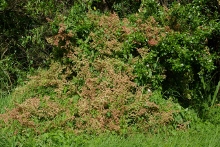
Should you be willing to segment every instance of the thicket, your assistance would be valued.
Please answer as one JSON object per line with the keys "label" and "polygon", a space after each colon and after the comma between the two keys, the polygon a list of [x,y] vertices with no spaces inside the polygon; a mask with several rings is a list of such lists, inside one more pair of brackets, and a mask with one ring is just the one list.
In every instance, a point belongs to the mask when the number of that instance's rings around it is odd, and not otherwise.
{"label": "thicket", "polygon": [[26,72],[30,71],[32,67],[33,68],[41,66],[45,66],[48,58],[51,51],[52,50],[50,46],[46,44],[45,37],[52,34],[52,30],[49,29],[49,24],[48,22],[60,13],[65,14],[65,12],[73,3],[73,1],[60,1],[56,0],[42,1],[18,0],[12,0],[4,1],[6,0],[1,0],[0,5],[0,40],[1,54],[0,63],[1,71],[0,69],[1,83],[1,92],[7,93],[18,83],[22,82],[26,76]]}
{"label": "thicket", "polygon": [[[16,108],[1,116],[5,119],[9,119],[6,115],[16,120],[22,125],[36,127],[35,123],[48,120],[47,129],[57,127],[53,120],[58,114],[67,115],[65,121],[57,120],[64,125],[69,125],[76,130],[86,129],[99,130],[122,131],[137,124],[137,128],[145,129],[159,125],[172,124],[184,126],[188,119],[183,115],[180,121],[176,120],[175,116],[179,110],[175,104],[170,104],[170,100],[178,103],[185,108],[193,108],[200,114],[201,118],[208,119],[214,123],[219,123],[218,117],[213,118],[213,114],[219,111],[220,64],[219,59],[220,37],[220,10],[219,1],[215,0],[172,1],[140,0],[98,0],[70,1],[53,0],[43,1],[21,0],[7,1],[1,0],[0,7],[0,38],[1,56],[0,61],[1,93],[7,93],[18,84],[24,83],[27,73],[33,74],[27,83],[26,89],[21,90],[23,104],[19,104]],[[57,98],[69,99],[69,103],[59,106]],[[47,68],[48,72],[36,68]],[[44,122],[38,126],[45,127]],[[17,118],[11,115],[16,112]],[[41,100],[46,105],[41,106]],[[214,111],[207,111],[212,107]],[[68,112],[74,113],[73,117]],[[43,97],[42,100],[35,97]]]}

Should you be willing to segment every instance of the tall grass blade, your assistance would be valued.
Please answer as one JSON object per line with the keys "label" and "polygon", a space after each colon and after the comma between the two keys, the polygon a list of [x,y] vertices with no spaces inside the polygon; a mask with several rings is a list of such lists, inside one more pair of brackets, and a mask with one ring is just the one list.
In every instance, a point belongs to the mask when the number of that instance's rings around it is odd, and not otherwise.
{"label": "tall grass blade", "polygon": [[216,100],[216,98],[220,88],[220,81],[219,81],[215,91],[213,97],[211,104],[211,106],[213,106]]}

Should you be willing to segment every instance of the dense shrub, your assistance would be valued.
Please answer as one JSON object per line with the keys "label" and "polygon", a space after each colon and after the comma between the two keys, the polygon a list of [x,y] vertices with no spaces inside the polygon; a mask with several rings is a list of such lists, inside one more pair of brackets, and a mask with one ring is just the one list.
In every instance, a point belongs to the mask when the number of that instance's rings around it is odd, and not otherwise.
{"label": "dense shrub", "polygon": [[[194,1],[191,3],[184,5],[173,3],[172,7],[165,11],[155,4],[155,9],[160,13],[154,13],[155,19],[160,23],[158,24],[167,27],[168,25],[171,30],[156,46],[151,47],[150,54],[145,57],[147,62],[153,62],[163,69],[158,75],[164,74],[166,77],[162,84],[163,90],[166,97],[173,97],[178,98],[179,102],[185,106],[201,106],[205,103],[212,106],[214,101],[218,100],[214,94],[215,91],[218,91],[218,71],[219,67],[218,63],[219,59],[219,54],[217,49],[219,45],[218,39],[219,25],[219,19],[218,21],[219,14],[218,10],[219,4],[215,3],[215,5],[207,5],[208,1]],[[145,16],[149,13],[149,9],[145,10],[144,6],[142,11]],[[205,13],[202,5],[206,6],[207,9]]]}
{"label": "dense shrub", "polygon": [[[115,131],[119,133],[125,132],[135,126],[140,130],[146,130],[158,126],[171,124],[175,126],[188,121],[183,114],[178,113],[182,111],[181,107],[176,108],[176,104],[168,102],[173,101],[185,107],[191,107],[200,112],[210,116],[218,110],[217,108],[209,112],[209,108],[214,108],[219,101],[219,91],[220,87],[219,76],[219,31],[219,12],[216,6],[210,1],[195,1],[183,3],[170,2],[169,7],[163,6],[154,0],[138,1],[91,0],[79,1],[71,6],[71,1],[66,2],[51,0],[49,2],[39,1],[32,2],[19,1],[12,7],[13,2],[2,3],[0,17],[2,23],[0,26],[3,31],[0,37],[1,49],[1,82],[7,83],[2,89],[7,92],[9,86],[19,79],[24,72],[34,67],[42,67],[48,65],[48,71],[40,70],[33,76],[29,77],[30,81],[26,83],[26,87],[16,90],[14,94],[20,93],[19,105],[14,109],[4,114],[2,118],[9,116],[12,121],[17,120],[22,126],[35,128],[38,124],[42,129],[47,123],[47,128],[43,132],[58,127],[72,127],[74,131]],[[34,104],[36,100],[38,105],[28,106]],[[49,59],[51,64],[45,64]],[[58,116],[64,116],[63,120]],[[41,114],[46,111],[45,116]],[[176,121],[177,118],[183,121]],[[214,123],[219,122],[213,119]],[[203,5],[207,8],[203,10]],[[41,106],[41,102],[46,104]],[[28,100],[29,96],[33,99]],[[15,111],[17,116],[13,115]],[[203,114],[199,115],[204,118]]]}
{"label": "dense shrub", "polygon": [[98,10],[102,12],[116,12],[119,16],[120,17],[124,17],[130,14],[138,12],[138,8],[139,9],[141,4],[141,0],[134,0],[136,1],[130,0],[86,0],[81,2],[81,4],[85,6],[89,9]]}

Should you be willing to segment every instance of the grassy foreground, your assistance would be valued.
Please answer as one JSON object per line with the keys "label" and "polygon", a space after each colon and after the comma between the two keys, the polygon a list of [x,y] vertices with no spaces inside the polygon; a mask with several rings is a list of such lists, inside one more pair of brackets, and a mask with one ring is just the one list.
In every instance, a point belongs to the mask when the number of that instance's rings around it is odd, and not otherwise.
{"label": "grassy foreground", "polygon": [[5,147],[20,146],[43,146],[41,147],[48,146],[63,146],[80,147],[84,146],[89,147],[116,147],[114,146],[121,147],[143,147],[147,146],[158,147],[198,147],[202,146],[213,147],[218,147],[219,145],[220,131],[219,126],[208,125],[202,124],[199,129],[193,130],[195,129],[190,129],[186,131],[173,131],[170,133],[163,132],[156,134],[135,134],[127,136],[122,136],[109,134],[95,135],[87,135],[85,134],[77,135],[65,133],[61,130],[49,133],[47,133],[37,136],[32,135],[34,134],[29,134],[29,136],[13,136],[9,137],[9,132],[4,132],[4,130],[1,130],[0,145]]}

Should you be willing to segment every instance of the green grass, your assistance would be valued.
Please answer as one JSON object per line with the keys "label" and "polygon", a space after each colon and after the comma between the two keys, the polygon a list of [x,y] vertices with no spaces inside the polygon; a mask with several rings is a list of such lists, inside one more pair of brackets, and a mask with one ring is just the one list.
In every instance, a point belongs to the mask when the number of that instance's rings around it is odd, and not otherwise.
{"label": "green grass", "polygon": [[40,136],[32,136],[28,137],[20,136],[14,136],[10,138],[11,139],[2,136],[0,139],[1,142],[0,145],[5,147],[10,146],[66,146],[82,147],[80,146],[97,147],[142,147],[148,146],[155,147],[188,147],[186,146],[193,147],[199,147],[203,146],[210,147],[219,147],[220,130],[218,126],[216,129],[213,127],[214,130],[207,131],[205,127],[203,130],[197,131],[193,130],[189,130],[185,132],[181,131],[174,131],[172,135],[168,135],[165,133],[151,135],[149,134],[146,135],[142,134],[137,134],[126,137],[117,135],[108,135],[106,134],[97,136],[91,135],[92,136],[86,135],[79,135],[79,136],[71,134],[66,134],[60,131],[52,133],[47,133]]}
{"label": "green grass", "polygon": [[220,135],[219,128],[215,130],[207,132],[203,130],[196,132],[194,130],[190,130],[185,132],[173,132],[174,134],[170,136],[166,135],[165,133],[150,135],[145,135],[141,134],[133,135],[127,138],[123,138],[119,136],[104,136],[95,138],[88,143],[87,145],[90,147],[116,147],[114,146],[121,147],[142,147],[149,146],[154,147],[152,146],[159,147],[180,147],[193,146],[191,147],[199,146],[197,147],[204,146],[209,146],[213,147],[215,146],[219,146],[219,143],[218,143]]}
{"label": "green grass", "polygon": [[151,133],[143,134],[135,134],[127,136],[120,135],[104,134],[96,136],[97,135],[86,135],[88,134],[75,135],[70,133],[66,133],[59,130],[52,132],[43,134],[38,136],[31,134],[13,136],[10,137],[6,135],[13,135],[8,132],[4,132],[3,129],[1,130],[0,145],[5,147],[10,146],[10,147],[17,146],[39,146],[43,147],[52,146],[61,146],[68,147],[66,146],[79,147],[137,147],[143,147],[147,146],[156,147],[199,147],[203,146],[210,147],[215,147],[219,146],[220,131],[219,126],[214,126],[210,124],[200,124],[196,130],[196,128],[185,131],[175,131],[169,132],[171,131],[166,132],[162,131],[161,133],[155,134],[149,134]]}
{"label": "green grass", "polygon": [[6,94],[2,92],[1,94],[0,92],[0,114],[5,112],[5,108],[8,106],[9,106],[11,99],[11,97]]}

